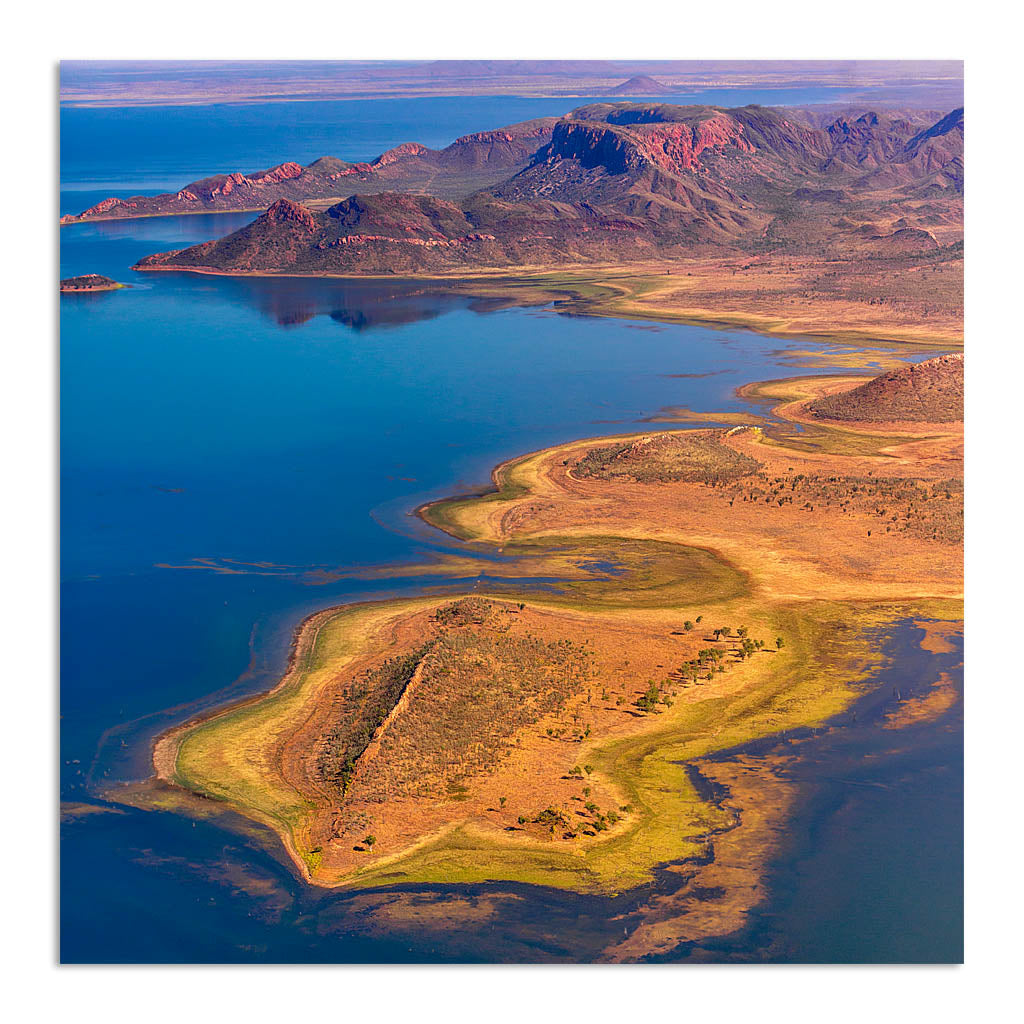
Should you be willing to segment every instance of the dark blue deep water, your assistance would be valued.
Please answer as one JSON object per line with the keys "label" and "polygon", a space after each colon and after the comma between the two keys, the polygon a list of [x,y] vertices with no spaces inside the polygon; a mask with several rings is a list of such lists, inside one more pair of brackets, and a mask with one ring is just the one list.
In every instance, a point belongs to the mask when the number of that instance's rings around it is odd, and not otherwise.
{"label": "dark blue deep water", "polygon": [[[575,437],[637,430],[637,421],[671,404],[709,410],[740,408],[733,389],[745,381],[800,372],[785,360],[786,342],[747,333],[562,316],[551,309],[503,309],[415,286],[134,274],[129,268],[140,256],[226,233],[252,215],[219,215],[71,226],[61,232],[61,276],[101,272],[133,286],[119,292],[61,298],[61,784],[63,801],[100,801],[111,785],[148,776],[149,742],[156,733],[216,699],[270,687],[285,665],[291,630],[314,608],[415,587],[413,583],[308,582],[307,571],[416,561],[441,541],[407,514],[423,500],[485,484],[496,461]],[[597,954],[618,906],[543,892],[530,893],[517,917],[482,936],[372,938],[345,923],[345,900],[306,889],[281,862],[273,843],[169,815],[122,809],[69,822],[61,828],[61,957],[66,961],[293,961],[586,959]],[[939,899],[928,874],[903,873],[910,894],[895,904],[884,887],[890,860],[859,856],[849,844],[834,842],[823,864],[802,847],[788,877],[780,873],[778,912],[795,914],[787,959],[856,959],[867,944],[829,945],[815,916],[797,913],[801,893],[827,888],[839,914],[856,904],[866,917],[861,935],[909,930],[919,938],[886,946],[884,959],[915,959],[924,928],[950,937],[927,946],[925,959],[957,959],[959,937],[955,903],[914,918],[912,910]],[[417,124],[377,123],[381,110],[348,103],[349,120],[297,151],[293,141],[317,122],[317,104],[298,104],[311,120],[276,122],[287,143],[271,160],[259,139],[227,164],[247,166],[335,151],[362,157],[410,137],[437,144],[458,133],[529,117],[538,101],[503,101],[503,114],[459,100]],[[119,152],[125,190],[166,169],[171,185],[224,166],[227,153],[216,145],[178,152],[151,135],[132,164],[136,112],[125,112],[120,136],[109,111],[65,111],[63,164],[72,188],[117,169],[102,162]],[[806,826],[827,839],[847,815],[867,814],[879,842],[897,856],[916,857],[910,833],[923,828],[929,850],[949,837],[949,821],[932,818],[937,786],[947,787],[961,737],[956,729],[925,742],[892,801],[871,809],[810,799]],[[540,939],[530,923],[564,919],[563,944]],[[933,665],[906,653],[904,673],[932,681]],[[959,846],[955,842],[944,871],[955,894]],[[834,911],[815,896],[818,916]]]}

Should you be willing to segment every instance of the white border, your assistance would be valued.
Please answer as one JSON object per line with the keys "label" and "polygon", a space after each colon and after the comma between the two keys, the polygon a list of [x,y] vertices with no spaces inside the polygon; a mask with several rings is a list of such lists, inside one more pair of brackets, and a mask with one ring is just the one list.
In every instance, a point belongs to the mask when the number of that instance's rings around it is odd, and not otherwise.
{"label": "white border", "polygon": [[[300,4],[155,5],[97,1],[66,10],[40,4],[5,14],[3,243],[6,319],[2,405],[9,572],[5,577],[3,622],[8,625],[4,719],[7,923],[5,965],[14,968],[5,1004],[17,1010],[66,1012],[77,1021],[108,1020],[129,1011],[153,1022],[189,1019],[264,1021],[338,1016],[356,1021],[486,1018],[497,1021],[588,1019],[813,1020],[959,1020],[969,1012],[983,1020],[1017,1004],[1010,965],[1016,962],[1019,846],[1011,840],[1018,815],[1016,802],[1002,795],[1021,726],[1019,652],[1012,651],[1020,602],[1019,419],[1014,401],[1022,379],[1018,312],[1020,117],[1012,74],[1017,71],[1016,35],[991,5],[861,3],[718,4],[555,4],[524,0],[488,8],[479,3]],[[55,968],[53,850],[54,751],[55,455],[56,60],[79,59],[661,58],[666,59],[967,59],[969,180],[968,365],[968,531],[970,627],[968,631],[968,968],[623,968],[625,975],[598,968],[341,968],[335,969]]]}

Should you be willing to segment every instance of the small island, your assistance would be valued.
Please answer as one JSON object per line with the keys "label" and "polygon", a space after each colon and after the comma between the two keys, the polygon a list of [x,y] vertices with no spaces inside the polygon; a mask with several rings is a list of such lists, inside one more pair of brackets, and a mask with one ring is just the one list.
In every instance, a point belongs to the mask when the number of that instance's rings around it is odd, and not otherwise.
{"label": "small island", "polygon": [[128,287],[105,276],[96,274],[87,274],[60,280],[60,290],[61,294],[89,293],[115,290]]}

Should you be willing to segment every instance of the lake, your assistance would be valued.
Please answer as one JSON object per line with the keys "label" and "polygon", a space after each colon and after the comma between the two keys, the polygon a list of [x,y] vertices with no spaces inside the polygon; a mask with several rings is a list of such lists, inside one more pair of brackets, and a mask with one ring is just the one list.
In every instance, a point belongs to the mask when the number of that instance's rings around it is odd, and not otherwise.
{"label": "lake", "polygon": [[[149,743],[160,730],[221,699],[270,687],[284,668],[292,629],[305,614],[343,601],[416,591],[415,581],[308,583],[308,570],[416,562],[433,548],[449,546],[407,514],[422,501],[486,484],[493,464],[517,454],[578,437],[638,430],[637,421],[671,404],[702,410],[740,409],[733,390],[743,382],[803,372],[786,361],[787,342],[746,332],[562,316],[547,307],[502,309],[416,285],[135,274],[129,268],[141,256],[224,234],[254,215],[230,214],[75,225],[61,231],[61,277],[95,271],[132,285],[126,291],[61,298],[61,792],[65,801],[94,800],[113,784],[149,775]],[[62,958],[67,962],[539,959],[583,959],[604,937],[618,905],[532,890],[500,936],[383,937],[360,933],[343,899],[306,888],[264,844],[206,823],[122,808],[63,825],[61,855]],[[845,865],[842,843],[794,853],[799,878],[779,873],[777,912],[801,918],[781,959],[814,959],[810,952],[860,950],[855,938],[842,948],[822,946],[823,925],[800,911],[800,894],[834,878],[836,911],[868,899],[861,936],[907,916],[907,905],[886,895],[891,858]],[[353,105],[343,133],[307,141],[307,149],[267,159],[266,133],[226,165],[257,166],[337,150],[358,158],[412,137],[435,145],[465,131],[535,116],[545,101],[471,101],[400,101],[441,106],[429,124],[379,123],[382,108]],[[896,856],[909,856],[910,826],[932,820],[939,767],[947,772],[962,739],[956,727],[940,741],[923,729],[911,764],[891,760],[893,803],[863,811]],[[119,180],[126,191],[165,171],[170,185],[220,167],[254,115],[248,105],[222,143],[172,155],[175,127],[164,142],[151,137]],[[100,167],[96,137],[67,115],[111,115],[110,111],[64,111],[63,157],[71,190],[117,172],[117,160]],[[825,794],[803,802],[802,834],[827,835],[845,804]],[[906,687],[929,675],[934,657],[907,648],[907,628],[894,638]],[[545,947],[529,924],[552,913],[565,921],[565,949]],[[125,162],[142,129],[129,119],[105,125]],[[926,874],[901,873],[913,901],[940,900]],[[956,848],[941,870],[953,889],[938,918],[956,921]],[[286,108],[301,107],[315,122],[318,104],[273,104],[281,131],[302,133]],[[887,951],[887,959],[909,957],[923,948],[919,935]],[[955,957],[956,928],[951,941],[926,947],[939,959]],[[721,950],[727,959],[765,947],[765,935],[752,932],[747,951]],[[934,914],[921,916],[919,928],[934,932]],[[248,566],[248,571],[223,572],[224,563]]]}

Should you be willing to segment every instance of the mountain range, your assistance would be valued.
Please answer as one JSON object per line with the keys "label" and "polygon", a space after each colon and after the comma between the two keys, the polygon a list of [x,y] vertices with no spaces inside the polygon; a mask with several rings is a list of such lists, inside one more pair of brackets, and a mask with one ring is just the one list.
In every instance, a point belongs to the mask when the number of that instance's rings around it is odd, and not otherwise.
{"label": "mountain range", "polygon": [[623,262],[729,251],[755,253],[779,249],[826,259],[853,255],[898,256],[958,244],[962,239],[963,173],[963,108],[938,117],[914,112],[849,112],[821,126],[791,110],[753,106],[731,108],[625,103],[588,104],[559,119],[545,119],[466,137],[437,152],[410,142],[361,165],[325,157],[305,167],[287,163],[260,174],[216,176],[151,200],[107,200],[78,219],[200,209],[268,208],[253,223],[222,239],[144,259],[139,269],[177,267],[232,272],[354,274],[451,272],[467,268],[572,264],[597,260]]}

